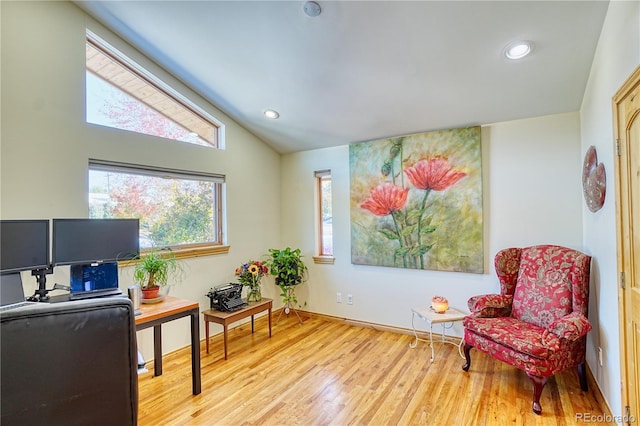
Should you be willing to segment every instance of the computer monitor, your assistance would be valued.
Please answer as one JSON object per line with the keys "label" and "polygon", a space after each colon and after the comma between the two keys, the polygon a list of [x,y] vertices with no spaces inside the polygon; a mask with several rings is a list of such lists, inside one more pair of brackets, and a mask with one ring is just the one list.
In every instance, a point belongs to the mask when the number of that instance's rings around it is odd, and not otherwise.
{"label": "computer monitor", "polygon": [[0,220],[0,273],[4,274],[23,271],[46,269],[50,267],[49,242],[49,220],[39,219],[33,220]]}
{"label": "computer monitor", "polygon": [[139,257],[139,219],[87,219],[53,219],[53,246],[52,253],[54,265],[64,265],[102,263],[135,259]]}

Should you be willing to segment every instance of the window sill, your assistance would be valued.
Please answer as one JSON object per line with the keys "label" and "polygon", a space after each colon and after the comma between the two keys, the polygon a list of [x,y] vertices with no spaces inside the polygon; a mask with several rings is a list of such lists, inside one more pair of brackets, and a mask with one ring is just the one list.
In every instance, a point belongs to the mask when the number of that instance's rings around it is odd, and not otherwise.
{"label": "window sill", "polygon": [[331,256],[323,255],[319,255],[317,256],[313,256],[314,263],[319,264],[334,264],[335,262],[335,257]]}
{"label": "window sill", "polygon": [[226,254],[230,251],[230,245],[207,245],[205,246],[189,247],[177,249],[172,250],[175,255],[178,259],[213,255]]}
{"label": "window sill", "polygon": [[[194,258],[197,257],[213,255],[227,254],[230,249],[230,245],[205,245],[203,246],[192,246],[181,248],[172,249],[171,252],[175,255],[176,259]],[[118,262],[120,266],[126,266],[133,265],[138,261],[134,260]],[[146,253],[153,251],[149,249],[142,249],[140,253],[142,256]]]}

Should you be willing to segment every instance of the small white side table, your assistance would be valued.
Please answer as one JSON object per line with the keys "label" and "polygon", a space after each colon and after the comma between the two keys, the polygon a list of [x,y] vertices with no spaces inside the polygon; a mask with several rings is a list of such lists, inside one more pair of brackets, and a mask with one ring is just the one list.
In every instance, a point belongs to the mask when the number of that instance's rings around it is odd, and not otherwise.
{"label": "small white side table", "polygon": [[[459,354],[464,359],[462,349],[463,337],[458,342],[457,338],[445,335],[445,330],[449,329],[453,327],[454,322],[461,321],[464,317],[468,315],[451,307],[441,314],[436,312],[430,307],[426,308],[412,308],[412,326],[415,337],[415,341],[409,344],[410,348],[416,348],[418,341],[429,342],[431,350],[431,363],[434,359],[433,336],[433,324],[441,324],[442,328],[440,339],[441,343],[451,344],[458,347]],[[429,340],[419,338],[414,323],[416,316],[425,321],[429,324]]]}

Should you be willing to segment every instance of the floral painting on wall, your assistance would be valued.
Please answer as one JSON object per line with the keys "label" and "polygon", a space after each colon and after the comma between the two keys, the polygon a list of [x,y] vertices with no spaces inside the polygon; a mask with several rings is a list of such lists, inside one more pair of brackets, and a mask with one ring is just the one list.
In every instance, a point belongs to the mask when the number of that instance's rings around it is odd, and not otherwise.
{"label": "floral painting on wall", "polygon": [[357,264],[444,271],[483,273],[483,225],[480,126],[466,128],[429,132],[349,145],[352,264]]}

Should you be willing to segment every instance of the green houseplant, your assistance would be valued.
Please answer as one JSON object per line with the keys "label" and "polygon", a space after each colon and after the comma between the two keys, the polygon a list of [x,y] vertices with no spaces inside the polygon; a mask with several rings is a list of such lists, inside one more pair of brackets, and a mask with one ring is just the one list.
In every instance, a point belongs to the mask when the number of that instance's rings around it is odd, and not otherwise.
{"label": "green houseplant", "polygon": [[152,251],[141,256],[135,265],[133,275],[135,282],[140,285],[145,299],[153,299],[158,297],[158,293],[161,287],[169,285],[171,279],[178,281],[181,277],[183,270],[174,253],[170,251]]}
{"label": "green houseplant", "polygon": [[306,280],[308,270],[302,259],[302,255],[300,249],[292,249],[288,247],[282,250],[276,249],[269,249],[269,259],[266,263],[270,270],[271,275],[275,276],[275,284],[279,286],[282,291],[281,296],[285,305],[284,311],[287,315],[291,308],[298,303],[294,288]]}

